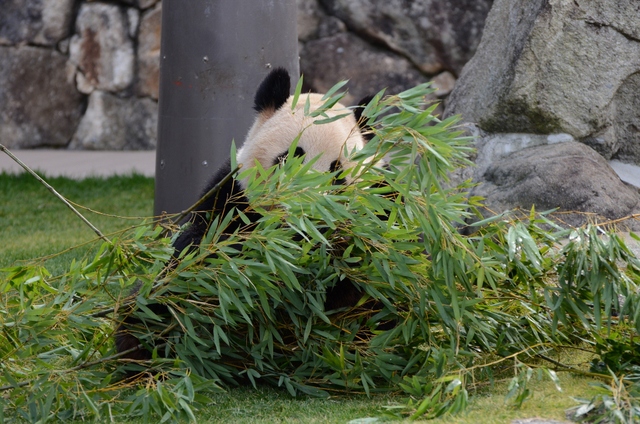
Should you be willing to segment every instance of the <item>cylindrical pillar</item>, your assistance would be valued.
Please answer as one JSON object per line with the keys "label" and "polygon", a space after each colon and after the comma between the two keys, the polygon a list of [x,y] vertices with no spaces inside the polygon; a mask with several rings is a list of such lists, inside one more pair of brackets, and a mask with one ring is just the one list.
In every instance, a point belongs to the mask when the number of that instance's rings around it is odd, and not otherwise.
{"label": "cylindrical pillar", "polygon": [[263,0],[259,1],[217,0],[163,0],[158,137],[156,163],[155,214],[180,212],[196,201],[205,183],[228,157],[232,139],[240,146],[253,120],[253,98],[257,87],[270,70],[276,67],[285,67],[293,75],[299,75],[295,0]]}

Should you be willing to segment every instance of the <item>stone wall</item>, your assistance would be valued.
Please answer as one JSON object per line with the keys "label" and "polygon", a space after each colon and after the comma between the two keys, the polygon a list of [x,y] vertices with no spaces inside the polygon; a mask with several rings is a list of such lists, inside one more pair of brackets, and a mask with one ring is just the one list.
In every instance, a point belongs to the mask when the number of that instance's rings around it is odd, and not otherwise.
{"label": "stone wall", "polygon": [[[161,3],[157,0],[86,1],[77,0],[5,0],[0,21],[0,142],[10,148],[53,147],[57,148],[130,150],[154,148],[156,141],[161,13]],[[349,79],[349,102],[386,88],[390,94],[433,79],[438,89],[434,97],[443,98],[451,91],[456,78],[479,44],[485,19],[493,0],[391,0],[383,2],[371,0],[298,0],[299,49],[306,90],[325,91],[340,80]]]}
{"label": "stone wall", "polygon": [[0,60],[4,65],[0,70],[0,139],[8,148],[51,147],[83,149],[153,149],[156,142],[158,84],[158,68],[161,4],[156,0],[133,0],[118,2],[83,2],[72,0],[25,0],[8,0],[0,17]]}

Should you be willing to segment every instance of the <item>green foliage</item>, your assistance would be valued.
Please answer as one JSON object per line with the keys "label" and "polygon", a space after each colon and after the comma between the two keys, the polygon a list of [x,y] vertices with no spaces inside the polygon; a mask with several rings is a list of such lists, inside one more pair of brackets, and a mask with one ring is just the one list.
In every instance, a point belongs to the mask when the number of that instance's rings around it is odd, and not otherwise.
{"label": "green foliage", "polygon": [[640,372],[640,343],[634,339],[634,331],[624,331],[624,327],[620,326],[619,331],[609,333],[607,337],[596,337],[595,348],[598,356],[591,361],[591,371],[597,373],[605,373],[609,370],[617,374],[627,374]]}
{"label": "green foliage", "polygon": [[[248,178],[251,207],[262,216],[254,226],[241,211],[216,218],[200,247],[192,252],[184,252],[176,267],[166,268],[172,248],[159,227],[144,226],[103,244],[93,258],[71,263],[65,273],[53,276],[44,266],[28,265],[5,269],[0,285],[0,374],[2,414],[37,421],[139,416],[146,421],[195,420],[194,409],[206,403],[205,393],[240,384],[270,384],[292,394],[325,397],[347,394],[406,393],[406,401],[387,410],[394,417],[434,418],[464,410],[474,384],[513,372],[506,400],[517,407],[531,395],[529,383],[535,368],[557,383],[557,376],[537,362],[559,347],[592,345],[622,320],[635,332],[640,324],[636,282],[639,275],[636,259],[616,234],[601,235],[597,226],[565,231],[533,211],[526,221],[508,215],[477,221],[479,199],[468,198],[469,182],[451,188],[447,175],[455,168],[469,164],[472,142],[455,128],[456,118],[438,119],[424,99],[431,89],[425,84],[394,96],[377,95],[363,111],[376,136],[357,155],[358,167],[335,174],[314,173],[309,162],[292,154],[280,166],[246,169],[236,178]],[[141,322],[131,326],[144,346],[153,351],[153,359],[143,364],[117,358],[112,341],[115,325],[131,313]],[[359,304],[326,311],[327,294],[351,283],[363,294]],[[329,93],[322,108],[304,113],[320,117],[342,97],[337,88]],[[232,220],[241,220],[247,226],[228,236],[224,231]],[[351,173],[354,183],[336,186],[335,180]],[[122,378],[129,371],[141,371],[137,379]],[[613,310],[620,313],[618,320],[611,319]],[[388,167],[377,166],[386,157]]]}
{"label": "green foliage", "polygon": [[640,374],[635,374],[619,377],[612,373],[609,384],[601,382],[592,384],[598,393],[591,400],[577,399],[582,405],[572,409],[572,418],[580,422],[599,423],[610,423],[621,424],[640,423]]}
{"label": "green foliage", "polygon": [[432,419],[441,417],[447,414],[456,414],[464,410],[468,404],[468,393],[465,386],[461,380],[453,376],[441,379],[435,382],[427,381],[423,376],[422,378],[415,375],[410,378],[406,375],[404,378],[405,383],[398,384],[403,391],[411,396],[404,404],[385,407],[388,415],[394,418],[401,418],[408,415],[410,419]]}

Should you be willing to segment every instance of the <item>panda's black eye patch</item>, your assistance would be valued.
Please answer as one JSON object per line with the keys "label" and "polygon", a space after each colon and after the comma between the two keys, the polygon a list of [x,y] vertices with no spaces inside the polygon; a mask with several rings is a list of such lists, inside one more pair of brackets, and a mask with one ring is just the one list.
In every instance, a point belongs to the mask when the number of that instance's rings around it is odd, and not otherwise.
{"label": "panda's black eye patch", "polygon": [[[281,164],[285,161],[288,156],[290,150],[286,150],[275,158],[273,162],[273,165]],[[305,150],[300,147],[296,147],[296,148],[294,152],[294,157],[300,157],[306,154]]]}

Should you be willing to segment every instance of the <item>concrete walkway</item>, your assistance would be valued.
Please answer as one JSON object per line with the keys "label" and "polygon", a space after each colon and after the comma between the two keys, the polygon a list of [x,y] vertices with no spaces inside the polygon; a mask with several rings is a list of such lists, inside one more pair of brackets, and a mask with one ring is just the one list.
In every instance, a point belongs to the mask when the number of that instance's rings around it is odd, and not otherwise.
{"label": "concrete walkway", "polygon": [[[13,150],[12,153],[32,169],[40,171],[45,175],[51,177],[63,176],[71,178],[79,179],[91,176],[104,176],[130,174],[134,172],[151,177],[155,176],[155,151],[95,151],[40,149]],[[623,181],[640,188],[640,167],[615,161],[610,161],[610,165]],[[0,172],[15,173],[21,172],[22,168],[8,156],[0,151]]]}
{"label": "concrete walkway", "polygon": [[[10,150],[14,155],[32,169],[41,172],[48,177],[56,177],[61,176],[78,179],[94,176],[105,177],[113,175],[124,175],[136,173],[151,177],[155,176],[155,151],[92,151],[44,149],[28,150]],[[23,172],[23,169],[11,158],[0,150],[0,172],[15,173]]]}

